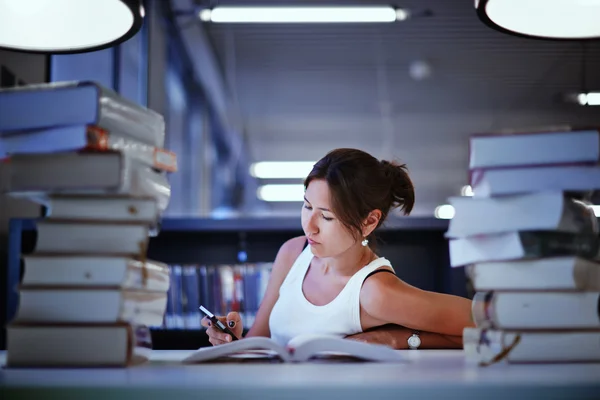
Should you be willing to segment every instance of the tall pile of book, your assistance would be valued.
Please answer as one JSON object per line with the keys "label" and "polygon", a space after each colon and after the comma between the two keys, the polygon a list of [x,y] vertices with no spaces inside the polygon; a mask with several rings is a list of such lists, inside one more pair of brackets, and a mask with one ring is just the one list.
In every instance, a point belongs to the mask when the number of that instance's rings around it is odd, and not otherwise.
{"label": "tall pile of book", "polygon": [[470,182],[475,196],[450,198],[456,212],[447,232],[452,267],[465,266],[467,276],[476,292],[472,303],[475,328],[466,328],[462,334],[467,359],[485,365],[499,361],[511,363],[562,362],[600,362],[600,241],[597,218],[586,199],[594,191],[600,189],[600,132],[596,129],[570,129],[562,131],[476,135],[470,137]]}
{"label": "tall pile of book", "polygon": [[4,160],[8,178],[7,190],[10,195],[23,197],[45,206],[46,214],[37,223],[37,237],[34,252],[22,256],[23,273],[19,288],[19,302],[16,315],[7,328],[7,365],[12,367],[33,366],[126,366],[145,361],[151,348],[149,326],[161,326],[166,307],[169,276],[166,264],[146,259],[148,240],[159,228],[161,216],[170,199],[170,187],[166,174],[177,170],[176,155],[164,149],[165,125],[161,115],[128,101],[116,93],[93,82],[69,82],[38,85],[0,91],[0,155]]}

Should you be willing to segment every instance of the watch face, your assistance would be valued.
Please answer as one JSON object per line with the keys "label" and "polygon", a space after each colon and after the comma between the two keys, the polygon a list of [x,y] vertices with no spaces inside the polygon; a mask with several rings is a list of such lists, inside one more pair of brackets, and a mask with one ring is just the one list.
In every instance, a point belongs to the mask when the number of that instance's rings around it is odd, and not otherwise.
{"label": "watch face", "polygon": [[420,338],[416,335],[412,335],[408,340],[408,343],[410,347],[416,348],[420,346],[421,342]]}

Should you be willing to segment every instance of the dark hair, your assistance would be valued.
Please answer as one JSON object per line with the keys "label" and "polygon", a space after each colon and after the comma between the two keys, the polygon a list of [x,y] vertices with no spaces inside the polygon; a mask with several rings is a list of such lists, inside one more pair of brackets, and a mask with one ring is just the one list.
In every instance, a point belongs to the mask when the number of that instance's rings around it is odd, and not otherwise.
{"label": "dark hair", "polygon": [[313,179],[322,179],[326,181],[331,192],[332,211],[349,231],[356,235],[362,231],[362,223],[371,211],[378,209],[383,214],[377,227],[382,224],[391,209],[399,206],[406,216],[411,212],[414,204],[414,187],[408,173],[406,165],[377,159],[364,151],[347,148],[340,148],[330,152],[315,164],[304,182],[305,190]]}

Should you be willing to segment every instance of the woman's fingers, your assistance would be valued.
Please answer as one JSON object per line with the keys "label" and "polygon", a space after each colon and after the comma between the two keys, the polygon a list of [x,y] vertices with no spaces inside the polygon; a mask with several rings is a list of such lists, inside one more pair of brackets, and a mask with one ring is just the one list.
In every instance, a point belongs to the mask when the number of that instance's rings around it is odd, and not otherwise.
{"label": "woman's fingers", "polygon": [[242,337],[243,329],[243,325],[242,323],[240,314],[237,312],[229,312],[226,318],[226,324],[232,331],[235,334],[238,339]]}
{"label": "woman's fingers", "polygon": [[209,342],[214,346],[221,345],[227,343],[229,342],[227,342],[213,338],[210,338],[209,336]]}
{"label": "woman's fingers", "polygon": [[[231,342],[231,336],[223,332],[219,329],[213,326],[212,322],[205,316],[201,321],[202,326],[207,327],[206,333],[209,337],[209,342],[213,345],[219,345]],[[227,324],[227,317],[216,317],[225,324]]]}

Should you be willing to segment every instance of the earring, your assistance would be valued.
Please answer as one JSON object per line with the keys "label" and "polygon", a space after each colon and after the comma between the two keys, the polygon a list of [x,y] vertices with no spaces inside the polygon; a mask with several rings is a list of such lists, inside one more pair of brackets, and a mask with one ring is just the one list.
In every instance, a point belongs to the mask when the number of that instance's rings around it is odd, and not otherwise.
{"label": "earring", "polygon": [[364,238],[362,242],[361,243],[362,246],[365,247],[368,245],[369,241],[367,238]]}

